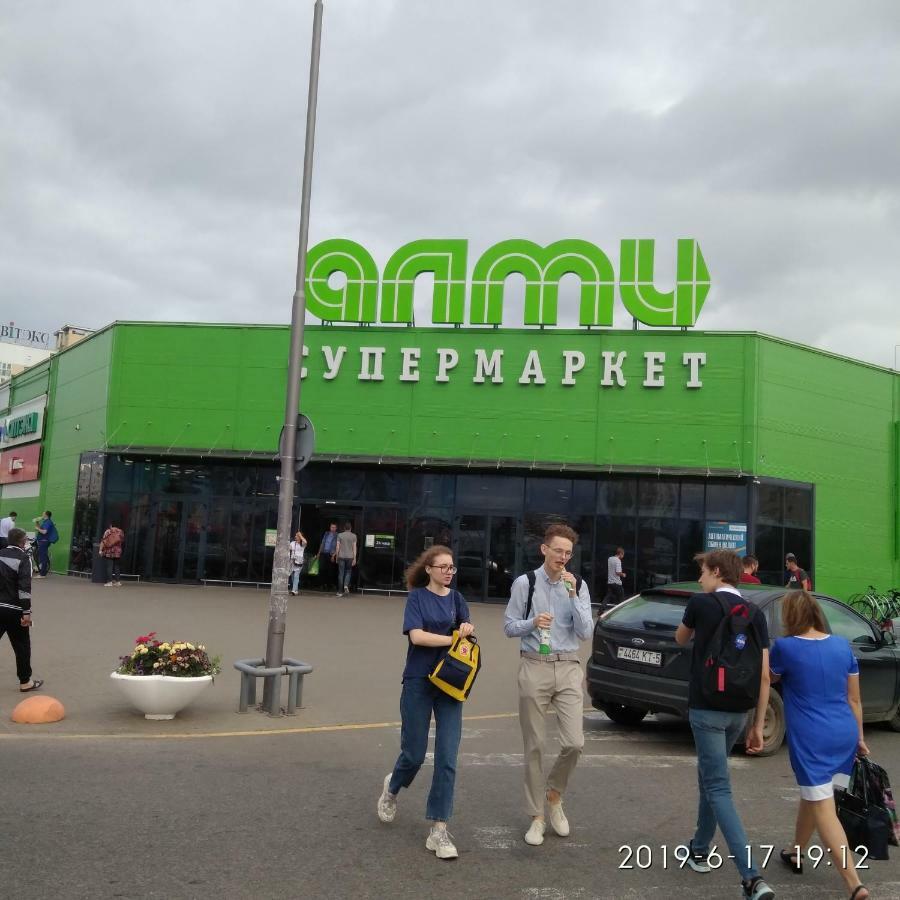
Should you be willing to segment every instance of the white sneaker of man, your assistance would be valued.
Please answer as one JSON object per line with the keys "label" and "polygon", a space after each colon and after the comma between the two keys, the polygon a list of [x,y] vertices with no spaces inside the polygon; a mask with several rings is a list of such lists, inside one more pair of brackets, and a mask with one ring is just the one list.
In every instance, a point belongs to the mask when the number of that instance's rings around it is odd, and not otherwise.
{"label": "white sneaker of man", "polygon": [[431,828],[429,835],[426,841],[426,849],[435,852],[438,859],[454,859],[458,857],[458,852],[446,827],[436,825]]}
{"label": "white sneaker of man", "polygon": [[382,822],[389,823],[393,821],[396,813],[396,795],[389,793],[389,785],[392,773],[390,773],[384,778],[382,795],[378,799],[377,810],[378,817]]}
{"label": "white sneaker of man", "polygon": [[558,836],[565,837],[569,836],[570,832],[570,828],[569,823],[565,815],[561,801],[554,803],[548,803],[550,824],[553,830]]}
{"label": "white sneaker of man", "polygon": [[525,842],[532,846],[540,846],[544,841],[544,836],[546,828],[546,822],[542,819],[534,818],[529,828],[524,837]]}

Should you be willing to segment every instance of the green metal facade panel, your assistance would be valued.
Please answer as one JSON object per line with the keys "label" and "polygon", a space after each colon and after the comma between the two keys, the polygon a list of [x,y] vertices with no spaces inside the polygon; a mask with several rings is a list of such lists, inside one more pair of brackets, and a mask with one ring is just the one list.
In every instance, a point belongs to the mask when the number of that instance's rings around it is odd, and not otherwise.
{"label": "green metal facade panel", "polygon": [[894,394],[898,378],[882,370],[768,339],[760,339],[757,474],[811,483],[816,486],[816,587],[843,597],[859,591],[871,583],[883,589],[900,581],[896,543],[898,495],[897,484],[897,449],[894,437],[896,410]]}
{"label": "green metal facade panel", "polygon": [[11,383],[11,391],[10,408],[37,398],[47,393],[50,385],[52,358],[28,369],[13,379]]}
{"label": "green metal facade panel", "polygon": [[[757,335],[694,332],[521,330],[308,326],[302,406],[316,426],[318,456],[564,466],[578,465],[605,471],[664,468],[750,474],[816,485],[816,588],[844,597],[872,582],[882,587],[898,583],[898,377],[889,372]],[[41,502],[53,508],[63,535],[58,552],[65,552],[77,478],[78,454],[105,446],[240,453],[261,456],[274,453],[282,420],[289,334],[286,327],[123,323],[113,327],[61,354],[44,368],[44,388],[36,371],[13,380],[14,404],[46,391],[47,372],[53,372]],[[502,383],[474,383],[476,350],[502,350]],[[626,385],[601,386],[603,352],[626,353],[621,368]],[[665,352],[663,387],[645,387],[645,352]],[[364,348],[384,348],[381,381],[362,378]],[[584,353],[585,363],[572,385],[564,385],[564,350]],[[689,387],[683,353],[706,353],[698,388]],[[545,384],[519,384],[531,350],[537,351]],[[419,381],[402,382],[403,348],[417,348]],[[436,382],[441,349],[453,349],[459,356],[444,382]],[[339,370],[328,364],[344,348]]]}
{"label": "green metal facade panel", "polygon": [[110,375],[111,348],[115,337],[115,329],[106,329],[53,358],[51,364],[50,402],[42,459],[41,498],[40,510],[48,508],[53,512],[61,540],[53,547],[53,568],[65,570],[68,560],[80,455],[83,451],[101,448],[107,439],[106,417]]}

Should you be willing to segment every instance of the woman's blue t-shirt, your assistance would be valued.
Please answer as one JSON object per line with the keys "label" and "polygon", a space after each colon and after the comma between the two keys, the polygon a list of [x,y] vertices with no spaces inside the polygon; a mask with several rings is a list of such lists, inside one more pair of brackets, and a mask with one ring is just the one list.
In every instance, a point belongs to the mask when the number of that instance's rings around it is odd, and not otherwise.
{"label": "woman's blue t-shirt", "polygon": [[[415,588],[408,595],[404,613],[403,632],[408,638],[410,630],[419,629],[441,635],[450,635],[461,623],[469,621],[469,612],[466,602],[460,593],[454,590],[444,596],[438,595],[426,588]],[[446,651],[447,647],[434,647],[418,646],[409,641],[406,663],[403,673],[403,678],[428,676]]]}

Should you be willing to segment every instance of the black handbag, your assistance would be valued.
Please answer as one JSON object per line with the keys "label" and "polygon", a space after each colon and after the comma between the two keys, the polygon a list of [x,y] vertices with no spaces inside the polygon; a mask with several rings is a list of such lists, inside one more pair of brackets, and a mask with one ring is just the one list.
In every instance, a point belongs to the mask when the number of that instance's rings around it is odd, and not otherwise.
{"label": "black handbag", "polygon": [[888,846],[893,834],[893,822],[887,810],[881,804],[881,798],[873,795],[869,778],[868,761],[865,757],[858,757],[854,765],[847,791],[835,791],[835,798],[838,817],[845,831],[849,850],[855,852],[857,847],[862,846],[866,848],[869,859],[880,860],[889,860]]}

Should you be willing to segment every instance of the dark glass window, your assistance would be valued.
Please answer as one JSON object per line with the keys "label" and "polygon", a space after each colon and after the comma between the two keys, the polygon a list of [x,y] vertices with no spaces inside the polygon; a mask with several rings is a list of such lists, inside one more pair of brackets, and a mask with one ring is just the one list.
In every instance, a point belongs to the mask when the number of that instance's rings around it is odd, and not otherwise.
{"label": "dark glass window", "polygon": [[107,457],[106,477],[106,491],[111,492],[130,493],[132,489],[133,474],[135,466],[133,460],[116,456]]}
{"label": "dark glass window", "polygon": [[639,516],[645,516],[656,517],[660,516],[667,517],[676,516],[678,512],[678,498],[679,486],[677,481],[660,480],[651,478],[638,480],[639,508]]}
{"label": "dark glass window", "polygon": [[694,555],[703,551],[705,535],[703,522],[699,521],[682,519],[680,523],[680,529],[678,559],[679,564],[678,568],[677,581],[695,581],[699,573],[699,568],[694,559]]}
{"label": "dark glass window", "polygon": [[582,513],[593,514],[596,509],[596,482],[593,480],[575,479],[573,483],[573,488],[572,509],[573,513]]}
{"label": "dark glass window", "polygon": [[518,512],[522,509],[524,487],[524,478],[515,476],[497,475],[471,475],[467,474],[458,476],[457,485],[457,507],[479,510],[508,510]]}
{"label": "dark glass window", "polygon": [[424,507],[450,508],[454,505],[456,493],[456,476],[451,474],[415,473],[412,477],[412,485],[411,498],[417,503]]}
{"label": "dark glass window", "polygon": [[746,485],[738,484],[725,484],[709,483],[706,489],[706,519],[713,521],[747,522],[748,500]]}
{"label": "dark glass window", "polygon": [[784,572],[783,530],[780,526],[772,525],[758,525],[756,530],[755,555],[761,563],[757,575],[764,584],[775,585],[785,585]]}
{"label": "dark glass window", "polygon": [[365,481],[365,498],[368,500],[392,503],[405,503],[409,500],[410,486],[410,473],[380,468],[366,472]]}
{"label": "dark glass window", "polygon": [[780,485],[760,484],[757,488],[758,505],[757,518],[758,522],[770,524],[781,524],[783,520],[783,489]]}
{"label": "dark glass window", "polygon": [[804,528],[810,528],[812,523],[812,494],[811,490],[800,488],[786,487],[784,491],[784,523],[789,526]]}
{"label": "dark glass window", "polygon": [[280,469],[273,465],[261,465],[258,467],[257,480],[255,494],[261,497],[277,497],[279,488],[278,476],[280,475]]}
{"label": "dark glass window", "polygon": [[599,480],[597,487],[597,513],[616,516],[633,515],[636,509],[637,484],[634,479]]}
{"label": "dark glass window", "polygon": [[546,510],[560,513],[566,515],[571,508],[572,492],[572,479],[556,478],[536,478],[530,477],[526,480],[525,495],[526,509]]}
{"label": "dark glass window", "polygon": [[704,484],[693,482],[682,482],[681,487],[681,512],[680,514],[682,519],[704,519]]}
{"label": "dark glass window", "polygon": [[634,577],[636,530],[636,519],[632,516],[597,516],[596,521],[595,556],[597,560],[597,579],[605,587],[605,568],[608,558],[614,554],[617,547],[622,546],[626,552],[623,562],[623,568],[629,576],[625,583],[626,591],[635,586]]}
{"label": "dark glass window", "polygon": [[643,518],[638,522],[637,537],[637,590],[671,583],[676,577],[677,548],[678,544],[678,520],[673,518]]}
{"label": "dark glass window", "polygon": [[[784,528],[784,554],[793,553],[797,558],[798,564],[811,575],[812,558],[811,533],[804,529]],[[781,563],[785,562],[782,557]]]}

